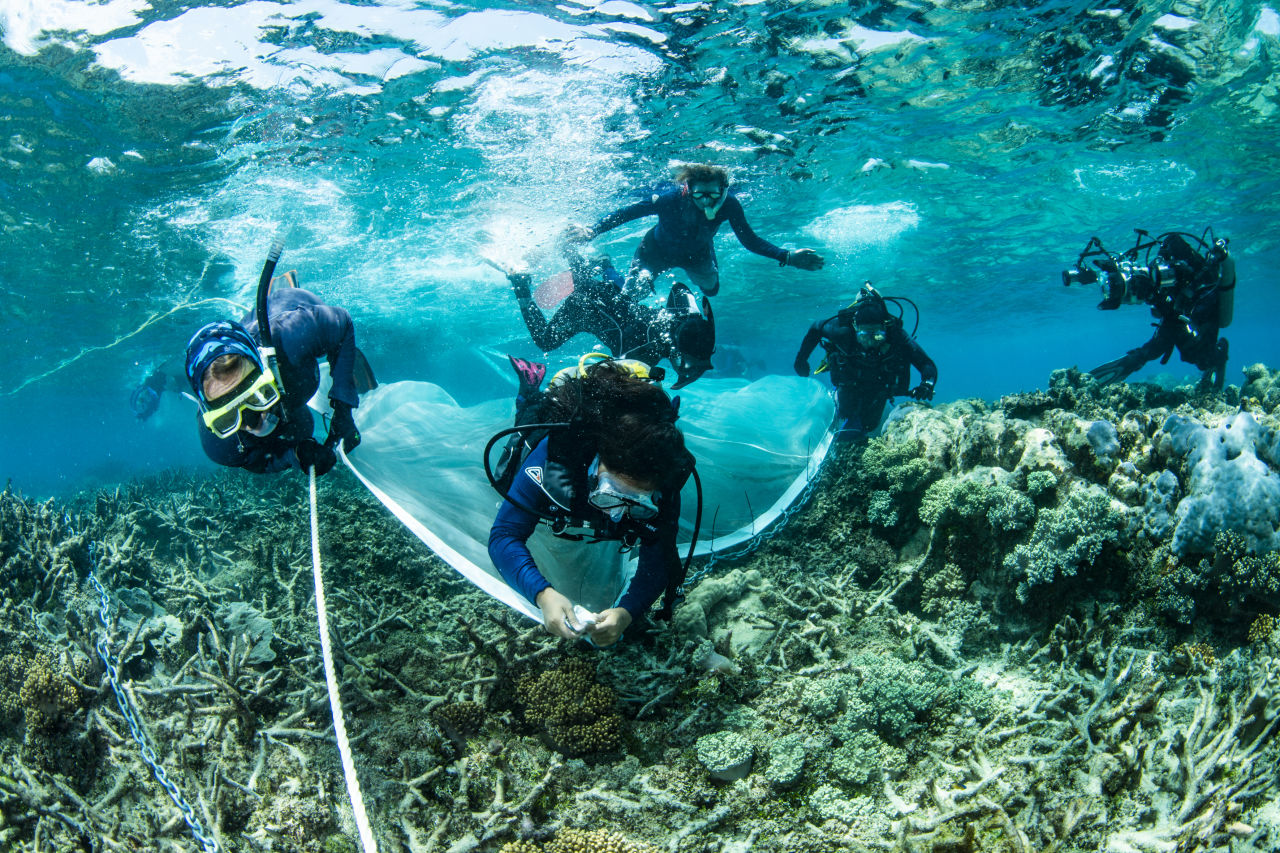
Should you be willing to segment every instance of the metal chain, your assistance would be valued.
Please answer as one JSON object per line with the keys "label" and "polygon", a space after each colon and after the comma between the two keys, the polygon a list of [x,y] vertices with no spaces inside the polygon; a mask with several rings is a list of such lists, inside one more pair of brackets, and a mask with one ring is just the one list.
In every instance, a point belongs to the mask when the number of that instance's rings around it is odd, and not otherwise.
{"label": "metal chain", "polygon": [[[103,627],[103,634],[96,643],[96,649],[105,667],[109,684],[115,696],[119,709],[140,749],[143,760],[150,768],[157,781],[165,790],[175,805],[181,812],[195,839],[205,853],[218,853],[220,848],[216,840],[205,831],[192,806],[184,797],[159,763],[154,750],[148,742],[142,723],[121,685],[118,669],[111,656],[108,647],[110,632],[110,598],[91,568],[88,580],[100,596],[99,616]],[[91,565],[96,565],[95,545],[91,542],[89,549]]]}
{"label": "metal chain", "polygon": [[828,452],[824,457],[803,491],[779,516],[766,530],[752,538],[739,548],[731,551],[712,552],[703,566],[686,578],[679,588],[678,593],[682,598],[694,586],[711,573],[720,562],[732,560],[747,556],[775,537],[784,529],[788,522],[806,506],[818,486],[822,471],[833,454]]}

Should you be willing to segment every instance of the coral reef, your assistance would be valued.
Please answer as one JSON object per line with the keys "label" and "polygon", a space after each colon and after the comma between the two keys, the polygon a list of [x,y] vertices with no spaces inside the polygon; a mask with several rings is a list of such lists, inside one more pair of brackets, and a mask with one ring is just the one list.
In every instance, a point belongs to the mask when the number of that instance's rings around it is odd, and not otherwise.
{"label": "coral reef", "polygon": [[572,658],[555,668],[524,675],[516,683],[516,694],[526,720],[546,733],[554,747],[569,756],[612,751],[620,745],[623,732],[623,720],[616,707],[617,695],[612,689],[596,683],[593,664],[581,658]]}
{"label": "coral reef", "polygon": [[[1267,503],[1276,477],[1277,384],[1267,367],[1251,366],[1241,392],[1138,385],[1099,386],[1078,371],[1056,372],[1046,390],[1001,399],[898,408],[877,439],[834,452],[809,503],[754,553],[712,566],[667,624],[608,649],[570,648],[458,579],[340,471],[321,483],[322,541],[339,678],[359,776],[381,849],[405,853],[713,853],[848,851],[1065,853],[1217,850],[1268,851],[1279,845],[1280,567]],[[305,495],[299,478],[249,478],[230,472],[208,476],[166,475],[56,504],[0,495],[0,850],[190,849],[190,830],[140,754],[95,647],[101,637],[164,771],[224,851],[354,851],[354,829],[334,748],[309,587]],[[90,570],[109,592],[104,630]]]}

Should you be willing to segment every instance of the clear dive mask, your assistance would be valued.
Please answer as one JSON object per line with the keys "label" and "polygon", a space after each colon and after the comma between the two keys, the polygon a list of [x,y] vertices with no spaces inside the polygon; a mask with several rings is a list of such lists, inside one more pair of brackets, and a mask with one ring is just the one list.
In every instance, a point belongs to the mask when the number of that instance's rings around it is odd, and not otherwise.
{"label": "clear dive mask", "polygon": [[877,349],[883,346],[887,338],[887,330],[883,324],[869,324],[867,325],[857,325],[855,329],[857,340],[860,346],[866,349]]}
{"label": "clear dive mask", "polygon": [[202,418],[207,428],[219,438],[228,438],[235,434],[247,421],[251,422],[249,430],[258,435],[268,435],[279,421],[276,416],[246,417],[246,412],[265,413],[281,402],[280,390],[270,369],[262,370],[254,369],[230,391],[206,402]]}
{"label": "clear dive mask", "polygon": [[613,479],[607,472],[599,472],[598,467],[599,463],[597,459],[592,465],[588,475],[594,479],[594,485],[588,497],[588,504],[606,513],[613,522],[620,522],[624,516],[637,520],[645,520],[657,517],[659,510],[654,499],[654,492],[637,490],[626,486]]}

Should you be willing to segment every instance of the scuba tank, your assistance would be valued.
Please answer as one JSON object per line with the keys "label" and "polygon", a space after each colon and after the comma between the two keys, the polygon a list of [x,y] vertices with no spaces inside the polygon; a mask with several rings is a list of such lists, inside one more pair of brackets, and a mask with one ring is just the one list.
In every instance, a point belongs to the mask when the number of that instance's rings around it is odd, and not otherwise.
{"label": "scuba tank", "polygon": [[1233,320],[1234,298],[1234,291],[1236,284],[1235,261],[1226,250],[1227,243],[1226,239],[1219,239],[1214,242],[1211,258],[1217,260],[1219,268],[1218,291],[1218,326],[1220,330],[1229,326]]}

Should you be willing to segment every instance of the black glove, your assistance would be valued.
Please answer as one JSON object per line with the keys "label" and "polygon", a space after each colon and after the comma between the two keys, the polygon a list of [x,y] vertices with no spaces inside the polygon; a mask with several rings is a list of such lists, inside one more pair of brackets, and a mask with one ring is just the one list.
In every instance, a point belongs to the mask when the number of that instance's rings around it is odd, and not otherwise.
{"label": "black glove", "polygon": [[934,393],[934,383],[925,381],[921,383],[910,391],[910,395],[916,400],[927,401],[932,400]]}
{"label": "black glove", "polygon": [[361,436],[354,422],[351,406],[343,402],[331,399],[332,413],[330,421],[329,432],[325,442],[325,448],[334,448],[341,439],[345,453],[351,453],[361,443]]}
{"label": "black glove", "polygon": [[298,458],[301,468],[304,473],[310,468],[314,468],[316,475],[320,477],[333,468],[337,460],[337,455],[331,447],[321,444],[313,439],[308,438],[296,447],[295,452]]}
{"label": "black glove", "polygon": [[810,375],[810,368],[807,360],[797,357],[794,362],[793,367],[798,376],[806,377]]}

